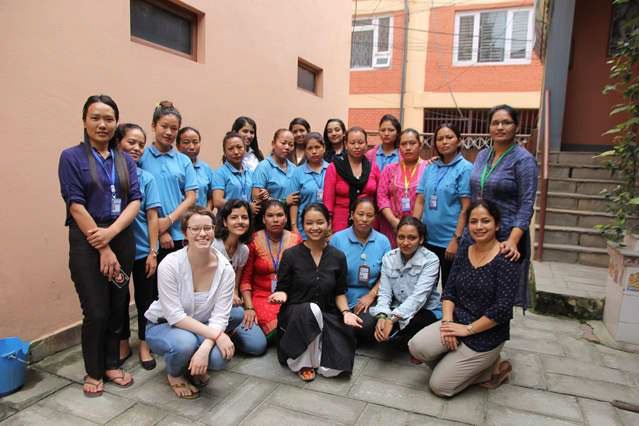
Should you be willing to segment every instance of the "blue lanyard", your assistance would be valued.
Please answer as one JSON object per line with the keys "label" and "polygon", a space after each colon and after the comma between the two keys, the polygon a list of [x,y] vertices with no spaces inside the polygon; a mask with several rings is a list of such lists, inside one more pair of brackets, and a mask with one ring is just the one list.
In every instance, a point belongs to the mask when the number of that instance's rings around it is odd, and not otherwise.
{"label": "blue lanyard", "polygon": [[444,177],[446,176],[450,168],[451,167],[440,167],[438,171],[439,173],[437,179],[437,180],[434,186],[433,195],[436,195],[439,186]]}
{"label": "blue lanyard", "polygon": [[[322,190],[324,185],[324,181],[322,176],[321,174],[324,170],[323,168],[320,172],[320,173],[317,173],[311,170],[311,172],[310,174],[312,178],[316,184],[318,189],[321,190]],[[319,181],[317,180],[316,175],[320,177]]]}
{"label": "blue lanyard", "polygon": [[115,199],[116,194],[115,183],[115,160],[114,153],[112,149],[109,150],[111,155],[112,163],[111,173],[110,174],[106,168],[105,163],[106,159],[101,156],[92,148],[92,152],[97,161],[103,169],[108,178],[109,178],[110,188],[112,195]]}
{"label": "blue lanyard", "polygon": [[277,255],[277,261],[273,255],[270,242],[270,238],[268,234],[268,233],[265,232],[266,241],[268,246],[269,254],[271,258],[274,270],[277,273],[280,261],[280,257],[281,253],[283,240],[284,239],[284,235],[283,233],[279,243],[279,247]]}
{"label": "blue lanyard", "polygon": [[243,178],[242,180],[230,169],[232,168],[227,165],[227,169],[228,167],[231,172],[231,175],[237,180],[239,185],[240,185],[242,198],[246,201],[249,201],[246,192],[246,170],[244,170],[244,174],[240,172]]}

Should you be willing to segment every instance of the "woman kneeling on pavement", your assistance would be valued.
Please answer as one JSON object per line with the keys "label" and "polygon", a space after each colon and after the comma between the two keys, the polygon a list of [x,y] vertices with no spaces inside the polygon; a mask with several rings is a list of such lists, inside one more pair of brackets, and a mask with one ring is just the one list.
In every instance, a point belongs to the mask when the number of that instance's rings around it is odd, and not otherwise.
{"label": "woman kneeling on pavement", "polygon": [[[397,228],[396,241],[398,248],[386,253],[382,259],[381,282],[377,304],[370,308],[370,313],[360,314],[364,324],[362,333],[369,341],[374,339],[378,342],[395,341],[405,346],[410,339],[423,328],[439,320],[442,316],[440,298],[437,288],[439,265],[438,256],[422,246],[425,235],[425,230],[421,222],[410,216],[401,218]],[[357,338],[361,339],[360,333]]]}
{"label": "woman kneeling on pavement", "polygon": [[167,255],[158,268],[158,285],[159,299],[152,304],[145,314],[147,321],[146,337],[151,350],[158,355],[164,355],[169,384],[179,398],[192,399],[199,397],[199,387],[207,386],[209,379],[207,371],[223,369],[234,353],[234,346],[227,333],[235,329],[240,324],[229,320],[235,284],[235,274],[232,265],[222,253],[211,246],[214,238],[214,215],[206,208],[195,206],[188,209],[181,223],[181,229],[185,236],[186,247]]}
{"label": "woman kneeling on pavement", "polygon": [[353,368],[355,349],[355,338],[351,327],[361,327],[361,319],[349,310],[346,297],[347,277],[347,266],[344,254],[326,243],[330,227],[330,214],[323,204],[313,203],[306,207],[302,216],[303,225],[307,238],[304,242],[285,251],[279,268],[276,292],[269,297],[269,302],[282,304],[278,319],[278,357],[281,364],[286,365],[304,381],[312,381],[315,377],[316,371],[326,377],[333,377],[343,372],[350,373]]}
{"label": "woman kneeling on pavement", "polygon": [[418,361],[433,362],[444,355],[434,368],[429,383],[432,392],[440,396],[452,397],[474,383],[486,388],[496,388],[508,378],[512,369],[510,362],[500,360],[500,353],[505,341],[509,339],[509,324],[512,316],[519,275],[519,265],[508,260],[500,251],[500,243],[496,238],[500,217],[499,211],[493,204],[483,200],[472,202],[467,212],[468,230],[475,243],[462,250],[456,259],[442,296],[443,304],[443,315],[441,320],[423,329],[409,341],[410,354]]}

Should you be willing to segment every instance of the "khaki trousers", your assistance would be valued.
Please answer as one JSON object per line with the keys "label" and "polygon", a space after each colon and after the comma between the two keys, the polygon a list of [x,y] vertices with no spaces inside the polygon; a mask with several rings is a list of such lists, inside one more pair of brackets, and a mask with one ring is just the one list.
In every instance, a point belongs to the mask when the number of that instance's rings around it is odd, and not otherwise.
{"label": "khaki trousers", "polygon": [[[503,343],[494,349],[486,352],[476,352],[460,342],[456,351],[451,351],[440,342],[440,330],[441,320],[423,329],[410,340],[408,344],[411,355],[415,358],[433,366],[436,362],[429,383],[431,391],[440,396],[450,397],[460,392],[472,384],[488,381],[491,377],[492,370],[499,357]],[[442,360],[436,361],[443,356]]]}

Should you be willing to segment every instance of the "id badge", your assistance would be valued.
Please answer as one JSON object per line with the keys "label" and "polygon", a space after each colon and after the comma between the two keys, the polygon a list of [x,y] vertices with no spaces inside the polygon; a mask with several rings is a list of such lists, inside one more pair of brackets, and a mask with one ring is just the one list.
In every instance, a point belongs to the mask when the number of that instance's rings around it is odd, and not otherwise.
{"label": "id badge", "polygon": [[111,202],[111,214],[119,214],[121,210],[121,204],[122,200],[120,198],[112,197]]}
{"label": "id badge", "polygon": [[429,199],[429,208],[432,209],[436,209],[437,207],[437,196],[435,195],[431,195]]}
{"label": "id badge", "polygon": [[318,189],[316,195],[317,201],[319,202],[323,201],[323,189]]}
{"label": "id badge", "polygon": [[410,199],[407,197],[402,197],[401,200],[401,210],[404,212],[410,212],[411,210]]}
{"label": "id badge", "polygon": [[369,285],[368,284],[370,276],[370,267],[367,265],[363,264],[359,266],[358,273],[358,282],[361,284]]}
{"label": "id badge", "polygon": [[274,293],[276,291],[277,283],[277,279],[272,279],[271,284],[271,293]]}

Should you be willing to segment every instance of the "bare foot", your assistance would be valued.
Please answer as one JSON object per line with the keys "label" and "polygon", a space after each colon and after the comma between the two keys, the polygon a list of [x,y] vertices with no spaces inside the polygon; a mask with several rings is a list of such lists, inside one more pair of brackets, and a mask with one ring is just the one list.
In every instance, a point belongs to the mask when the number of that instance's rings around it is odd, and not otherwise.
{"label": "bare foot", "polygon": [[120,364],[123,364],[131,355],[131,349],[128,340],[120,340],[119,349],[119,356]]}
{"label": "bare foot", "polygon": [[139,351],[139,356],[141,361],[149,361],[153,360],[150,349],[146,341],[142,341],[140,342]]}

